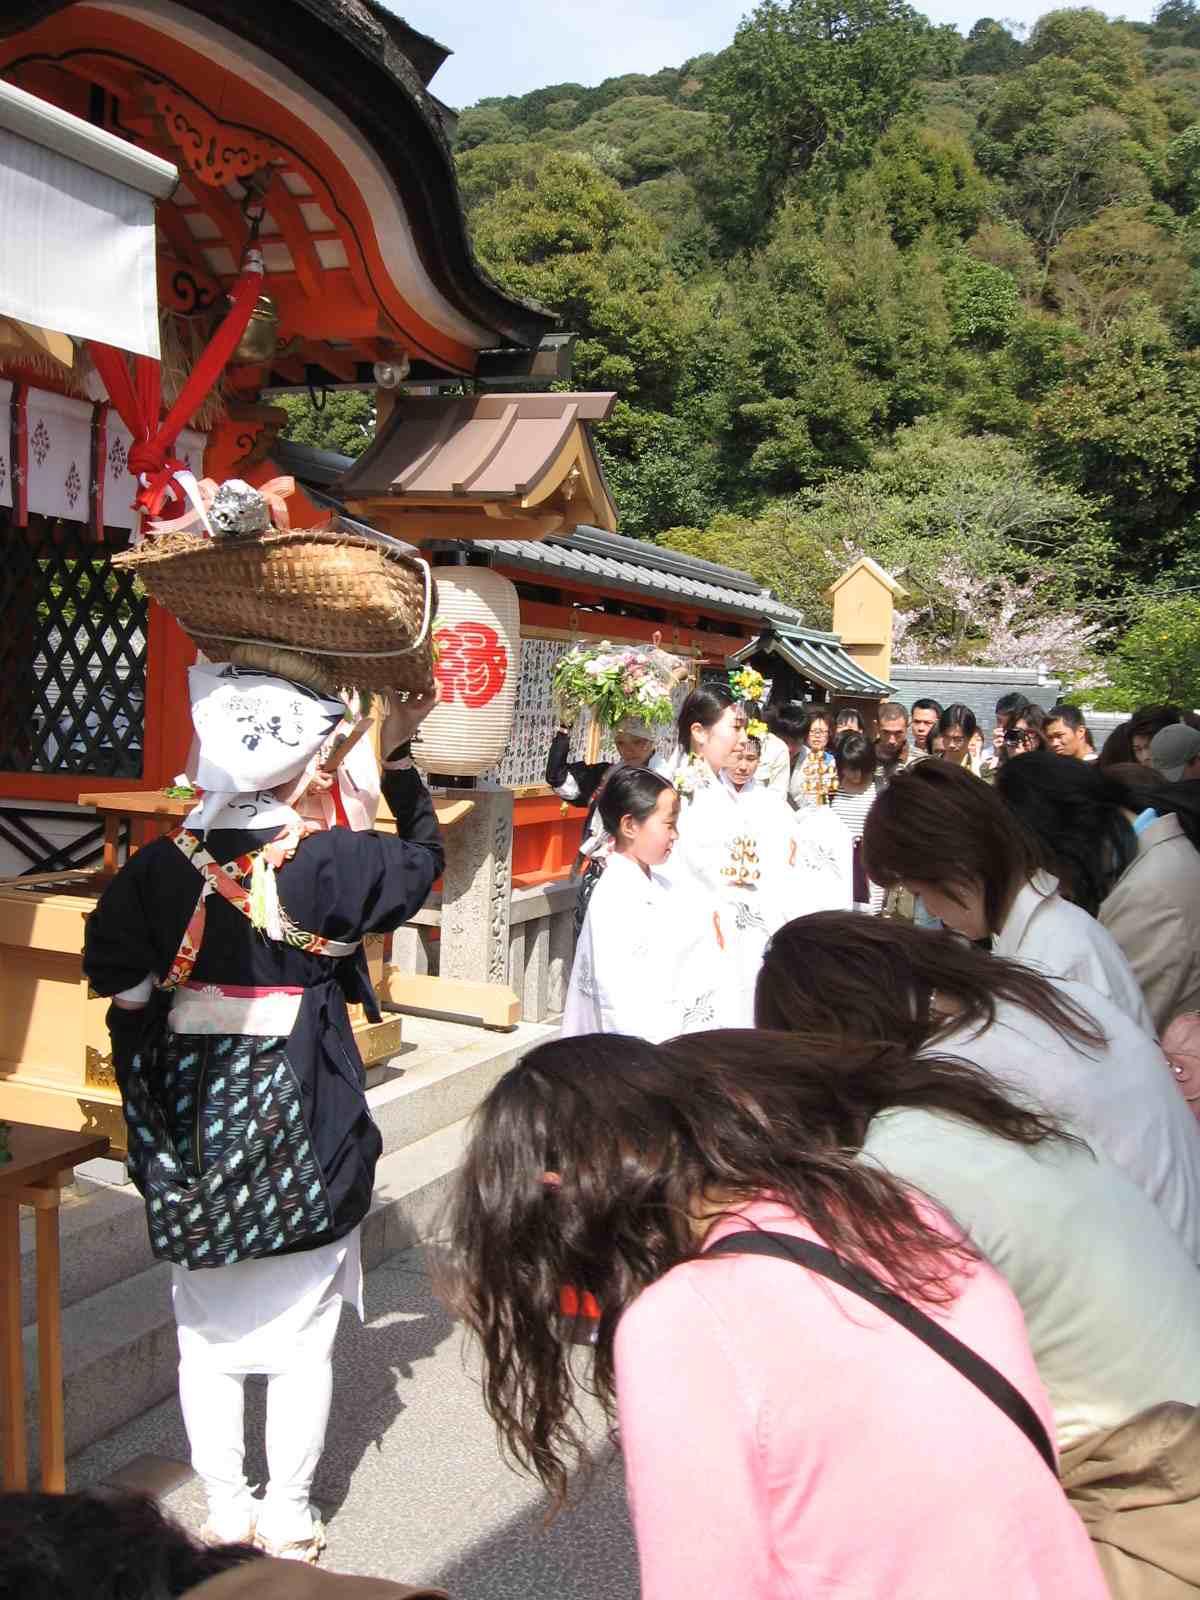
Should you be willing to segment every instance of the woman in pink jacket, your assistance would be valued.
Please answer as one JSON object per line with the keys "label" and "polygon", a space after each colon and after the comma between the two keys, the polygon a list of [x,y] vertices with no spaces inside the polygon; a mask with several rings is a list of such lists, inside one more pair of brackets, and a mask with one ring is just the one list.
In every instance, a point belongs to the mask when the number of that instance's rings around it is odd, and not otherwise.
{"label": "woman in pink jacket", "polygon": [[[794,1068],[802,1040],[764,1049],[771,1035],[722,1033],[660,1048],[623,1036],[586,1036],[539,1046],[501,1080],[480,1109],[451,1207],[451,1297],[483,1345],[485,1401],[511,1454],[561,1501],[586,1444],[580,1431],[563,1303],[598,1303],[592,1386],[619,1428],[646,1600],[1063,1600],[1104,1600],[1107,1592],[1084,1527],[1063,1496],[1053,1468],[1052,1421],[1013,1294],[943,1215],[883,1171],[854,1160],[870,1112],[854,1101],[855,1074],[878,1075],[886,1048]],[[1047,1120],[1009,1103],[983,1073],[898,1053],[894,1068],[916,1100],[1034,1143],[1059,1136]],[[979,1362],[1009,1411],[981,1389]]]}

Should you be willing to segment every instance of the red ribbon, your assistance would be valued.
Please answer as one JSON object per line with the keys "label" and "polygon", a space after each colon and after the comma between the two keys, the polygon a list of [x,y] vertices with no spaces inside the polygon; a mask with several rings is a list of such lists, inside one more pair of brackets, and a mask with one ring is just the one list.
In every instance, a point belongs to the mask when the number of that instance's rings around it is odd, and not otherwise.
{"label": "red ribbon", "polygon": [[174,476],[187,465],[171,453],[180,431],[216,383],[247,327],[263,286],[262,258],[257,250],[249,250],[232,296],[231,308],[193,368],[169,413],[161,421],[161,365],[150,357],[135,356],[132,377],[124,353],[112,346],[88,340],[88,351],[122,419],[133,438],[128,464],[140,483],[133,506],[151,516],[158,516],[169,498],[185,504],[185,497]]}

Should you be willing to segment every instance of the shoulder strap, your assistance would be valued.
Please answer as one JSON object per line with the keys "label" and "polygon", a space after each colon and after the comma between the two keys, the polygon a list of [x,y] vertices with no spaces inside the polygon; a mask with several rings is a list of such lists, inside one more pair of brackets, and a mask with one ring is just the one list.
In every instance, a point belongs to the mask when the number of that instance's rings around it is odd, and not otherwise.
{"label": "shoulder strap", "polygon": [[895,1293],[863,1269],[851,1267],[827,1247],[787,1234],[753,1230],[728,1235],[704,1251],[704,1255],[748,1253],[790,1260],[817,1273],[867,1301],[907,1329],[949,1363],[985,1395],[1023,1432],[1057,1478],[1056,1452],[1043,1423],[1023,1394],[997,1369],[914,1304]]}
{"label": "shoulder strap", "polygon": [[[206,925],[205,902],[209,894],[216,892],[250,921],[251,917],[251,897],[243,881],[251,872],[256,858],[278,847],[282,859],[287,859],[308,830],[295,834],[285,828],[274,841],[223,865],[216,862],[194,833],[182,827],[168,836],[202,878],[200,894],[177,953],[160,988],[175,988],[188,980],[198,956]],[[341,958],[355,954],[363,941],[341,941],[299,929],[285,920],[281,942],[310,954]]]}

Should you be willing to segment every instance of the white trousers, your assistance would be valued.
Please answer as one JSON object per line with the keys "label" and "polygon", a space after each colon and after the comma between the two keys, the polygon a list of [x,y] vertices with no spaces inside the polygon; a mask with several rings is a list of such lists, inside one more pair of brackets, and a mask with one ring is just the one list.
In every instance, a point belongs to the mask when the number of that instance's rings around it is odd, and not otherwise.
{"label": "white trousers", "polygon": [[[175,1269],[174,1306],[179,1333],[181,1405],[191,1447],[193,1467],[205,1484],[212,1533],[230,1541],[244,1538],[256,1516],[260,1535],[275,1546],[309,1539],[314,1529],[308,1496],[325,1441],[332,1390],[332,1352],[345,1291],[352,1289],[352,1304],[362,1296],[357,1233],[316,1251],[199,1272]],[[254,1501],[244,1473],[244,1382],[251,1372],[267,1375],[266,1451],[269,1477],[264,1501]]]}
{"label": "white trousers", "polygon": [[314,1531],[309,1496],[314,1475],[323,1450],[332,1394],[332,1361],[310,1360],[268,1377],[265,1439],[269,1478],[263,1502],[255,1502],[244,1474],[244,1374],[221,1373],[205,1362],[183,1359],[180,1365],[180,1400],[191,1447],[193,1467],[205,1485],[213,1534],[223,1539],[241,1540],[256,1519],[260,1535],[275,1546],[309,1539]]}

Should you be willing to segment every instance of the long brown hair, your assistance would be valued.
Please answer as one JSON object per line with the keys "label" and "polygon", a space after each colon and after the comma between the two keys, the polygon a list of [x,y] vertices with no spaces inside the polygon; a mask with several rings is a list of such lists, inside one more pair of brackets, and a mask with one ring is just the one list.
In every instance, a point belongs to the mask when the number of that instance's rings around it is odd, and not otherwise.
{"label": "long brown hair", "polygon": [[874,802],[864,824],[862,846],[866,871],[875,882],[887,888],[906,880],[933,884],[952,896],[973,880],[981,883],[988,926],[993,933],[999,929],[1016,893],[1045,863],[1044,851],[1036,838],[982,780],[952,763],[927,759],[897,773]]}
{"label": "long brown hair", "polygon": [[[756,1019],[758,1026],[836,1042],[839,1049],[888,1044],[915,1052],[941,1043],[948,1034],[965,1029],[980,1033],[994,1023],[999,1000],[1018,1006],[1050,1025],[1068,1043],[1098,1049],[1106,1038],[1086,1013],[1039,974],[1024,965],[988,953],[947,932],[843,912],[821,912],[798,918],[774,933],[765,954],[756,985]],[[934,1009],[934,996],[952,1001],[952,1009]]]}
{"label": "long brown hair", "polygon": [[700,1251],[695,1218],[705,1208],[770,1195],[790,1208],[846,1259],[871,1267],[912,1298],[948,1302],[972,1249],[951,1225],[939,1229],[904,1186],[880,1168],[855,1158],[872,1115],[888,1104],[920,1105],[965,1116],[1028,1145],[1057,1133],[1052,1121],[1009,1103],[991,1079],[976,1069],[888,1047],[833,1048],[791,1036],[746,1030],[694,1034],[663,1047],[621,1035],[589,1035],[539,1045],[501,1079],[476,1113],[472,1137],[449,1202],[438,1289],[481,1341],[485,1403],[511,1456],[564,1501],[570,1468],[585,1458],[569,1348],[561,1333],[558,1298],[565,1285],[594,1295],[601,1309],[591,1383],[610,1417],[615,1405],[614,1339],[621,1314],[643,1289]]}

